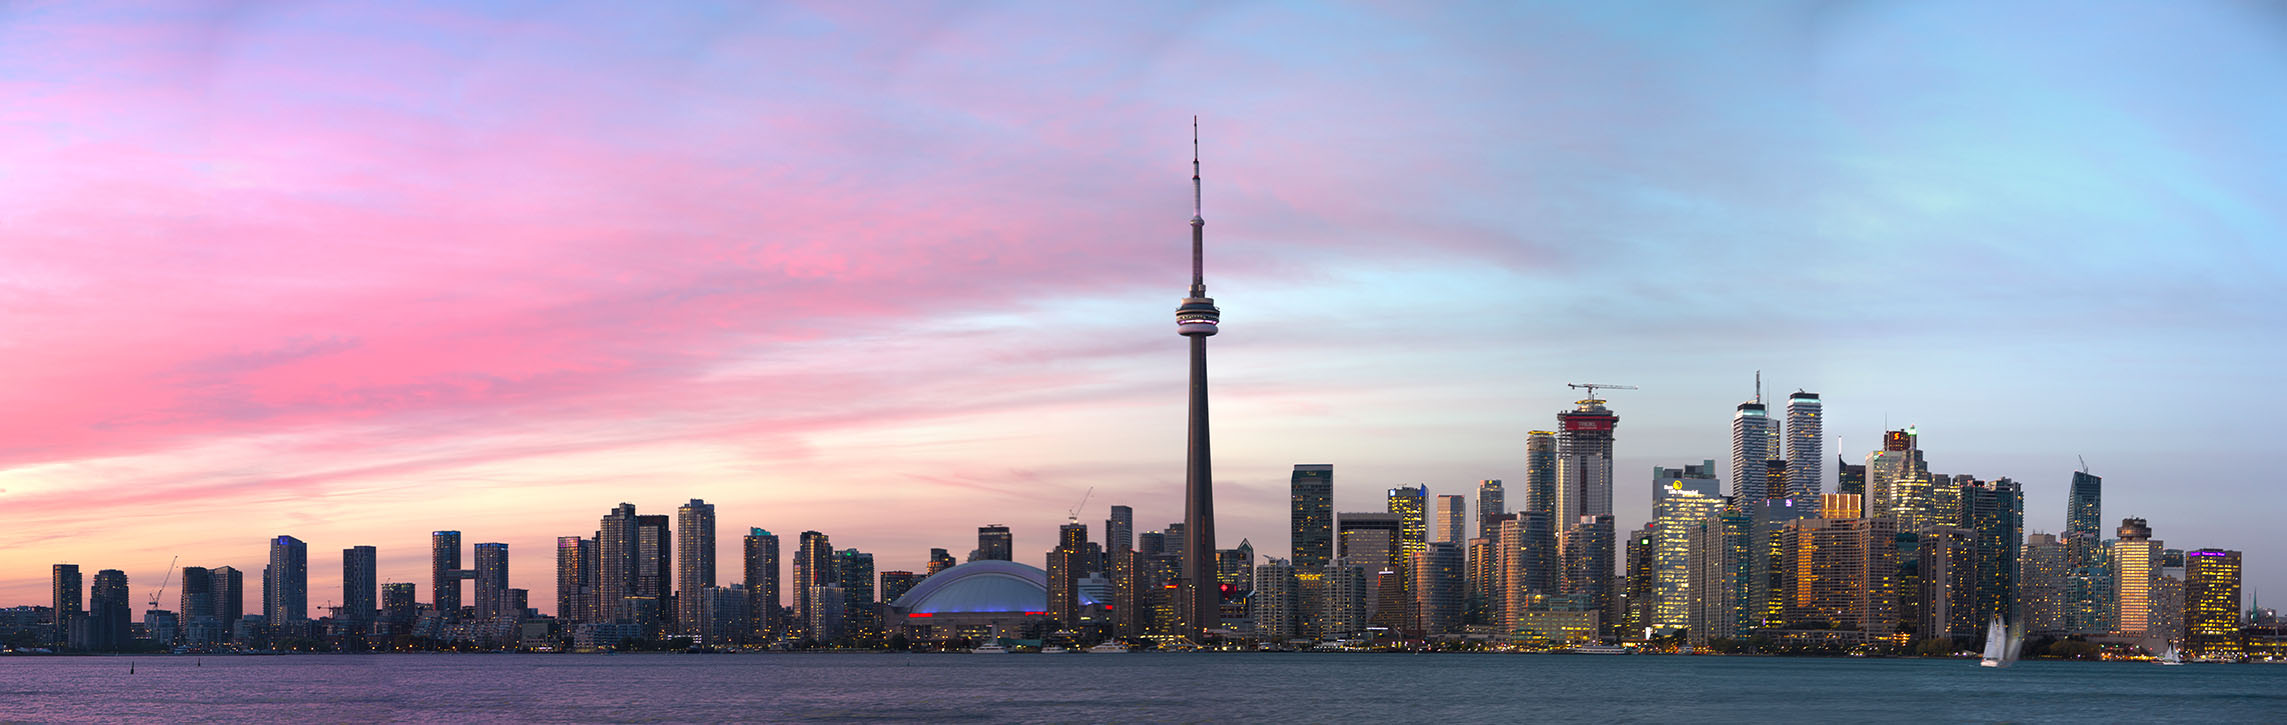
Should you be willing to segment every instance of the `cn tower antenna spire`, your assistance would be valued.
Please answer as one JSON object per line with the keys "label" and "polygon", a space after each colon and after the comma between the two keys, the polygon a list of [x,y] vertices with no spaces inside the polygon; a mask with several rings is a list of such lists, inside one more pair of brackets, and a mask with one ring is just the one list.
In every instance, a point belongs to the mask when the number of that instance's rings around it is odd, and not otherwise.
{"label": "cn tower antenna spire", "polygon": [[1190,297],[1201,298],[1206,297],[1203,279],[1203,234],[1202,199],[1199,152],[1198,120],[1195,114],[1194,119],[1194,191],[1195,213],[1190,222],[1193,230],[1193,280],[1190,291]]}

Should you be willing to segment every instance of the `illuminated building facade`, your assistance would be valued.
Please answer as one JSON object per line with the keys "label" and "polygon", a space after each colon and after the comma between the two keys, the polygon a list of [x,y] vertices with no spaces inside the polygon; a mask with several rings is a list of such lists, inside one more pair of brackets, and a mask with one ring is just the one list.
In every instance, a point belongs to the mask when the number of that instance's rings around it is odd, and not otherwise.
{"label": "illuminated building facade", "polygon": [[1758,395],[1758,400],[1738,404],[1731,426],[1733,495],[1744,505],[1781,495],[1785,492],[1769,489],[1769,460],[1780,459],[1779,422],[1768,415],[1767,408]]}
{"label": "illuminated building facade", "polygon": [[1688,543],[1687,637],[1694,646],[1705,645],[1710,638],[1738,638],[1747,635],[1760,618],[1750,607],[1749,582],[1753,572],[1749,565],[1748,532],[1755,520],[1750,514],[1734,511],[1720,511],[1689,524]]}
{"label": "illuminated building facade", "polygon": [[1865,505],[1867,518],[1893,518],[1901,531],[1918,531],[1939,521],[1934,518],[1935,509],[1929,472],[1923,459],[1916,429],[1908,429],[1885,432],[1883,448],[1868,455]]}
{"label": "illuminated building facade", "polygon": [[1787,523],[1783,539],[1785,620],[1791,628],[1854,632],[1851,638],[1858,641],[1889,635],[1897,621],[1893,581],[1888,566],[1894,554],[1895,524],[1886,519],[1837,519],[1805,518]]}
{"label": "illuminated building facade", "polygon": [[2149,635],[2152,605],[2151,588],[2158,573],[2161,543],[2151,540],[2151,529],[2143,518],[2124,518],[2118,530],[2118,537],[2110,548],[2114,586],[2114,634],[2126,637],[2144,637]]}
{"label": "illuminated building facade", "polygon": [[1464,599],[1464,557],[1462,548],[1457,544],[1441,541],[1428,543],[1423,550],[1412,555],[1409,568],[1411,579],[1410,591],[1413,598],[1411,630],[1423,636],[1434,637],[1454,634],[1460,631]]}
{"label": "illuminated building facade", "polygon": [[475,610],[478,619],[491,619],[501,617],[514,617],[520,615],[522,607],[511,607],[507,600],[509,573],[509,549],[507,543],[478,543],[473,547]]}
{"label": "illuminated building facade", "polygon": [[1639,625],[1662,631],[1689,627],[1692,592],[1690,571],[1691,551],[1690,541],[1693,530],[1700,522],[1725,510],[1727,501],[1721,492],[1721,484],[1710,461],[1678,468],[1654,467],[1653,523],[1650,533],[1650,579],[1648,588],[1650,617]]}
{"label": "illuminated building facade", "polygon": [[2068,572],[2065,545],[2055,534],[2031,533],[2027,537],[2021,557],[2020,594],[2027,632],[2036,633],[2067,633],[2066,581]]}
{"label": "illuminated building facade", "polygon": [[[717,578],[716,553],[717,547],[715,506],[698,499],[691,499],[677,510],[675,535],[678,555],[675,580],[679,628],[684,634],[700,636],[708,629],[722,624],[705,615],[710,603],[705,591],[716,587]],[[744,620],[747,615],[742,612],[739,620]]]}
{"label": "illuminated building facade", "polygon": [[1496,534],[1497,526],[1495,518],[1507,512],[1503,482],[1498,479],[1487,479],[1479,484],[1477,497],[1478,527],[1475,533],[1477,537],[1490,538]]}
{"label": "illuminated building facade", "polygon": [[1293,469],[1290,486],[1290,535],[1294,566],[1298,571],[1313,572],[1322,569],[1333,556],[1334,527],[1332,465],[1322,464],[1296,464]]}
{"label": "illuminated building facade", "polygon": [[582,623],[596,620],[592,610],[594,599],[594,566],[595,552],[593,541],[575,536],[557,537],[556,572],[556,617],[567,623]]}
{"label": "illuminated building facade", "polygon": [[774,641],[783,634],[783,616],[781,612],[781,542],[777,535],[758,527],[750,527],[749,533],[742,538],[744,592],[748,599],[748,620],[752,627],[751,636],[762,641]]}
{"label": "illuminated building facade", "polygon": [[2201,549],[2186,553],[2185,602],[2185,648],[2190,656],[2206,659],[2237,659],[2243,652],[2241,624],[2241,552],[2217,549]]}
{"label": "illuminated building facade", "polygon": [[1586,517],[1607,516],[1612,513],[1614,444],[1618,418],[1598,398],[1577,401],[1575,409],[1559,413],[1556,492],[1554,498],[1554,519],[1568,529]]}
{"label": "illuminated building facade", "polygon": [[1551,431],[1529,431],[1526,446],[1526,473],[1523,506],[1517,510],[1543,513],[1553,522],[1557,513],[1557,483],[1559,475],[1559,447],[1556,434]]}
{"label": "illuminated building facade", "polygon": [[1389,489],[1387,493],[1388,513],[1399,517],[1399,531],[1393,560],[1398,566],[1393,569],[1402,569],[1404,564],[1410,562],[1412,556],[1422,550],[1428,541],[1427,510],[1429,497],[1425,486],[1409,486]]}
{"label": "illuminated building facade", "polygon": [[1786,413],[1787,467],[1787,495],[1812,496],[1823,492],[1823,408],[1819,394],[1798,390],[1789,396]]}
{"label": "illuminated building facade", "polygon": [[1013,561],[1013,537],[1009,527],[1001,524],[989,524],[978,528],[978,544],[968,561]]}
{"label": "illuminated building facade", "polygon": [[1289,559],[1272,558],[1254,568],[1252,585],[1253,593],[1249,599],[1250,615],[1253,622],[1255,639],[1262,642],[1283,642],[1301,635],[1300,581]]}
{"label": "illuminated building facade", "polygon": [[461,553],[461,531],[433,531],[432,536],[432,605],[440,618],[447,620],[457,618],[461,609],[461,590],[460,581],[466,577],[462,574]]}
{"label": "illuminated building facade", "polygon": [[1460,545],[1467,537],[1467,513],[1466,496],[1456,494],[1436,496],[1436,529],[1432,534],[1431,541]]}

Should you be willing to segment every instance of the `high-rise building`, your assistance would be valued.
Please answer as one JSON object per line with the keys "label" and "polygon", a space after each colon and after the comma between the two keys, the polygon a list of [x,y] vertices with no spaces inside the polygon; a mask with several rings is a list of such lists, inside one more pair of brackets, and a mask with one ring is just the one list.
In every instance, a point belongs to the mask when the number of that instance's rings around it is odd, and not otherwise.
{"label": "high-rise building", "polygon": [[1634,531],[1623,541],[1621,558],[1622,574],[1615,582],[1618,600],[1619,617],[1616,631],[1624,638],[1648,636],[1657,632],[1652,625],[1659,603],[1655,591],[1657,583],[1654,537],[1657,527],[1656,521]]}
{"label": "high-rise building", "polygon": [[626,600],[637,595],[638,517],[636,508],[632,504],[622,503],[602,517],[594,539],[596,552],[595,580],[596,602],[594,612],[597,621],[613,622],[630,621],[634,615]]}
{"label": "high-rise building", "polygon": [[1366,630],[1372,590],[1365,568],[1338,557],[1330,562],[1318,581],[1321,592],[1308,599],[1318,603],[1320,609],[1309,613],[1307,617],[1316,630],[1310,636],[1322,639],[1354,636]]}
{"label": "high-rise building", "polygon": [[1398,543],[1397,562],[1402,565],[1410,562],[1412,555],[1422,550],[1428,541],[1427,512],[1429,500],[1425,485],[1389,489],[1387,493],[1388,512],[1400,516],[1400,529]]}
{"label": "high-rise building", "polygon": [[703,624],[691,633],[697,642],[713,645],[725,645],[745,641],[755,629],[748,608],[752,599],[744,586],[734,585],[726,587],[709,587],[695,592],[687,588],[679,594],[679,602],[685,598],[696,599],[702,603],[687,620],[695,620]]}
{"label": "high-rise building", "polygon": [[1134,549],[1134,519],[1131,507],[1123,505],[1114,505],[1109,507],[1109,513],[1106,522],[1106,538],[1104,546],[1107,551],[1114,552],[1128,551]]}
{"label": "high-rise building", "polygon": [[244,613],[243,574],[233,567],[224,566],[209,569],[209,578],[212,583],[215,613],[220,631],[231,632]]}
{"label": "high-rise building", "polygon": [[834,554],[835,586],[841,590],[844,600],[842,611],[844,631],[849,638],[861,644],[878,642],[883,634],[876,599],[876,571],[872,555],[852,548],[842,550]]}
{"label": "high-rise building", "polygon": [[[352,626],[362,632],[376,619],[379,610],[378,593],[377,551],[374,546],[355,546],[342,550],[343,571],[342,578],[343,596],[341,614]],[[190,593],[190,570],[186,568],[183,592],[187,600]],[[184,611],[186,623],[191,617],[190,608],[186,604]],[[203,584],[211,591],[211,579]],[[205,572],[200,570],[203,579]]]}
{"label": "high-rise building", "polygon": [[2114,583],[2114,634],[2126,637],[2142,637],[2150,635],[2152,602],[2151,590],[2159,568],[2162,543],[2151,539],[2151,529],[2143,518],[2124,518],[2117,531],[2118,537],[2111,545],[2112,572]]}
{"label": "high-rise building", "polygon": [[1491,538],[1497,534],[1497,517],[1507,513],[1503,483],[1498,479],[1486,479],[1479,484],[1477,501],[1478,515],[1478,527],[1475,533],[1476,537]]}
{"label": "high-rise building", "polygon": [[[2068,538],[2075,533],[2086,534],[2090,540],[2101,538],[2102,533],[2101,502],[2102,478],[2083,471],[2076,471],[2072,475],[2068,490],[2065,532]],[[2085,561],[2068,561],[2069,565],[2081,565]]]}
{"label": "high-rise building", "polygon": [[508,602],[509,560],[509,548],[507,543],[490,542],[475,544],[473,550],[474,566],[475,614],[478,619],[521,618],[523,606]]}
{"label": "high-rise building", "polygon": [[1749,587],[1752,571],[1748,560],[1749,528],[1755,524],[1754,516],[1747,512],[1723,511],[1690,524],[1688,578],[1690,584],[1686,598],[1688,611],[1687,637],[1696,646],[1702,646],[1711,638],[1736,638],[1747,634],[1761,616],[1750,607],[1752,593]]}
{"label": "high-rise building", "polygon": [[1436,517],[1437,527],[1433,534],[1432,541],[1454,544],[1458,546],[1467,538],[1466,495],[1441,495],[1436,497],[1437,506]]}
{"label": "high-rise building", "polygon": [[1217,550],[1213,498],[1206,340],[1219,330],[1219,310],[1206,292],[1203,276],[1204,222],[1202,214],[1196,122],[1195,118],[1194,198],[1196,211],[1190,222],[1192,241],[1192,280],[1188,293],[1176,312],[1179,334],[1187,338],[1190,359],[1188,397],[1184,534],[1181,585],[1183,623],[1179,635],[1201,641],[1206,630],[1220,626],[1220,595],[1213,583]]}
{"label": "high-rise building", "polygon": [[417,602],[417,585],[413,583],[385,583],[380,590],[380,606],[379,621],[389,628],[390,634],[407,634],[416,620]]}
{"label": "high-rise building", "polygon": [[566,623],[580,623],[596,621],[591,608],[595,600],[594,581],[594,541],[576,536],[557,537],[556,572],[556,617]]}
{"label": "high-rise building", "polygon": [[433,531],[432,536],[432,603],[438,617],[447,620],[457,618],[461,610],[461,531]]}
{"label": "high-rise building", "polygon": [[307,547],[305,543],[291,536],[279,536],[271,541],[269,561],[270,579],[265,597],[271,604],[270,610],[266,612],[267,620],[272,626],[287,626],[307,621]]}
{"label": "high-rise building", "polygon": [[895,603],[921,581],[922,576],[910,571],[894,570],[880,572],[880,601],[885,604]]}
{"label": "high-rise building", "polygon": [[763,641],[776,640],[781,633],[780,541],[776,535],[762,528],[750,526],[750,533],[743,538],[744,590],[749,599],[748,610],[753,635]]}
{"label": "high-rise building", "polygon": [[1819,394],[1798,390],[1789,396],[1785,434],[1787,438],[1787,495],[1811,496],[1823,493],[1823,409]]}
{"label": "high-rise building", "polygon": [[2200,549],[2186,553],[2184,628],[2187,654],[2197,658],[2236,659],[2243,653],[2241,634],[2241,551],[2215,549]]}
{"label": "high-rise building", "polygon": [[95,573],[88,595],[86,619],[86,637],[75,645],[83,649],[106,651],[124,649],[131,641],[132,608],[127,577],[121,570],[105,569]]}
{"label": "high-rise building", "polygon": [[1889,572],[1897,531],[1891,519],[1841,519],[1803,518],[1786,523],[1782,540],[1784,620],[1791,623],[1826,623],[1825,629],[1860,633],[1866,637],[1881,637],[1892,632],[1897,621],[1895,584]]}
{"label": "high-rise building", "polygon": [[[649,606],[664,607],[673,597],[673,537],[670,517],[663,514],[637,516],[637,558],[635,572],[635,597],[650,600]],[[677,612],[672,608],[664,608],[660,613],[661,618],[672,618]],[[671,628],[667,631],[681,631]]]}
{"label": "high-rise building", "polygon": [[1460,633],[1463,604],[1464,556],[1460,546],[1451,542],[1440,541],[1427,544],[1423,550],[1414,554],[1409,562],[1410,590],[1413,598],[1411,630],[1427,637],[1436,637]]}
{"label": "high-rise building", "polygon": [[2098,634],[2110,632],[2113,588],[2109,553],[2102,544],[2104,537],[2101,500],[2102,478],[2084,471],[2075,471],[2071,478],[2067,495],[2066,526],[2060,538],[2065,548],[2066,561],[2065,626],[2068,631]]}
{"label": "high-rise building", "polygon": [[1784,495],[1784,491],[1769,490],[1769,461],[1779,458],[1779,421],[1770,417],[1758,394],[1757,399],[1737,405],[1731,427],[1733,495],[1745,506],[1765,499]]}
{"label": "high-rise building", "polygon": [[54,564],[51,571],[52,618],[54,629],[50,642],[63,643],[68,640],[71,622],[84,615],[82,607],[84,587],[81,573],[77,564]]}
{"label": "high-rise building", "polygon": [[1254,637],[1258,642],[1281,643],[1300,635],[1299,598],[1299,579],[1292,564],[1286,559],[1272,558],[1254,569],[1253,594],[1249,599],[1250,615],[1254,623]]}
{"label": "high-rise building", "polygon": [[1290,541],[1294,568],[1300,572],[1319,572],[1333,556],[1333,466],[1329,464],[1296,464],[1293,471],[1290,486]]}
{"label": "high-rise building", "polygon": [[212,571],[203,567],[182,567],[179,586],[179,610],[184,628],[184,643],[192,645],[210,644],[221,641],[223,634],[215,609]]}
{"label": "high-rise building", "polygon": [[1575,409],[1558,413],[1559,426],[1558,457],[1554,520],[1569,527],[1587,517],[1612,514],[1613,458],[1617,416],[1605,407],[1605,401],[1591,398],[1579,401]]}
{"label": "high-rise building", "polygon": [[1010,528],[1001,524],[989,524],[978,528],[978,544],[969,561],[1013,561],[1013,541]]}
{"label": "high-rise building", "polygon": [[1959,527],[1973,532],[1972,548],[1975,571],[1970,581],[1973,621],[1989,621],[1996,616],[2012,623],[2022,622],[2019,608],[2020,553],[2023,540],[2023,494],[2021,485],[2005,477],[1988,483],[1960,477],[1968,481],[1955,487],[1959,497]]}
{"label": "high-rise building", "polygon": [[932,575],[941,571],[952,568],[960,563],[956,558],[951,555],[947,549],[941,548],[931,548],[925,574]]}
{"label": "high-rise building", "polygon": [[1953,519],[1938,519],[1930,474],[1919,447],[1918,434],[1914,428],[1885,432],[1883,449],[1869,454],[1867,461],[1866,504],[1868,518],[1890,518],[1896,520],[1900,531],[1918,531],[1930,525]]}
{"label": "high-rise building", "polygon": [[1538,512],[1544,514],[1553,522],[1558,513],[1557,500],[1557,487],[1559,463],[1557,435],[1550,431],[1529,431],[1526,448],[1526,474],[1523,506],[1517,510],[1521,512]]}
{"label": "high-rise building", "polygon": [[[1367,580],[1378,582],[1375,578],[1381,571],[1398,569],[1403,555],[1402,540],[1403,515],[1392,513],[1346,513],[1337,515],[1337,541],[1339,545],[1339,557],[1349,564],[1365,571],[1363,575]],[[1369,585],[1364,594],[1367,615],[1382,609],[1378,587]]]}
{"label": "high-rise building", "polygon": [[1078,624],[1081,616],[1078,581],[1091,571],[1085,556],[1091,549],[1086,525],[1073,520],[1059,527],[1057,546],[1047,553],[1047,604],[1049,615],[1061,623],[1069,626]]}
{"label": "high-rise building", "polygon": [[1700,522],[1723,511],[1727,503],[1710,459],[1698,464],[1676,468],[1654,467],[1653,527],[1650,536],[1650,579],[1645,590],[1650,594],[1650,615],[1642,625],[1661,631],[1689,628],[1691,615],[1691,535]]}
{"label": "high-rise building", "polygon": [[1598,612],[1602,635],[1610,638],[1616,629],[1620,600],[1613,584],[1617,543],[1612,514],[1583,515],[1564,530],[1558,539],[1563,573],[1562,591],[1572,608]]}
{"label": "high-rise building", "polygon": [[817,590],[833,584],[836,580],[832,548],[828,536],[818,531],[805,531],[799,535],[797,552],[792,568],[795,607],[794,618],[804,637],[812,639],[824,639],[821,627],[830,613],[819,611],[818,605],[821,600]]}
{"label": "high-rise building", "polygon": [[707,621],[702,614],[706,604],[701,591],[716,586],[716,521],[714,505],[695,498],[677,509],[677,547],[681,556],[677,563],[678,618],[685,634],[700,635]]}
{"label": "high-rise building", "polygon": [[1862,496],[1865,494],[1866,468],[1864,464],[1850,464],[1838,454],[1837,459],[1838,480],[1837,493]]}
{"label": "high-rise building", "polygon": [[2021,557],[2020,595],[2026,631],[2034,633],[2067,633],[2066,579],[2067,573],[2065,547],[2056,535],[2036,532],[2028,534]]}

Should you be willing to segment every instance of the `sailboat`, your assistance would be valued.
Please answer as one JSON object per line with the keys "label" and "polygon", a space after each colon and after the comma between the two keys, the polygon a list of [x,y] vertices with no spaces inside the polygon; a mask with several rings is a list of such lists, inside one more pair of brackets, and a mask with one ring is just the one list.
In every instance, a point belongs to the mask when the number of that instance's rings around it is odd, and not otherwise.
{"label": "sailboat", "polygon": [[1997,616],[1991,620],[1987,636],[1987,642],[1980,665],[1984,667],[2006,668],[2017,659],[2021,643],[2022,632],[2015,628],[2005,626],[2001,618]]}
{"label": "sailboat", "polygon": [[2157,659],[2157,664],[2172,666],[2185,664],[2179,652],[2171,643]]}

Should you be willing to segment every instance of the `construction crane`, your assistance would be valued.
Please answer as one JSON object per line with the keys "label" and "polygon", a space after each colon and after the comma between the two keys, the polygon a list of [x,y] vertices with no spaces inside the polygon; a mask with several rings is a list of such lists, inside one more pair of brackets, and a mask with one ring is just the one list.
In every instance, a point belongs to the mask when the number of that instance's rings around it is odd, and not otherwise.
{"label": "construction crane", "polygon": [[2089,474],[2090,472],[2084,456],[2076,454],[2076,456],[2079,460],[2081,473],[2085,474]]}
{"label": "construction crane", "polygon": [[179,555],[170,558],[170,562],[162,578],[162,582],[152,594],[147,609],[158,610],[164,591],[171,579],[176,564],[179,560]]}
{"label": "construction crane", "polygon": [[1586,389],[1588,399],[1597,399],[1596,390],[1600,388],[1607,389],[1638,390],[1636,386],[1629,385],[1568,383],[1568,387],[1576,389]]}
{"label": "construction crane", "polygon": [[1078,512],[1084,507],[1085,503],[1092,495],[1093,489],[1092,485],[1084,494],[1080,502],[1068,510],[1068,519],[1070,523],[1078,523]]}

